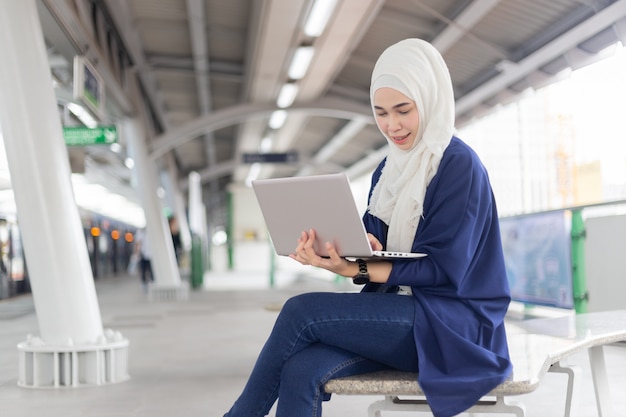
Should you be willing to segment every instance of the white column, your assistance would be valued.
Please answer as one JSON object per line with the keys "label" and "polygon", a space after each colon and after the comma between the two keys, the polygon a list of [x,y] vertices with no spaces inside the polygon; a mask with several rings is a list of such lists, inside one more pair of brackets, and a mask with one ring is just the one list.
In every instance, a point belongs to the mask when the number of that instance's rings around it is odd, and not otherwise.
{"label": "white column", "polygon": [[[121,130],[130,145],[137,182],[137,186],[144,211],[146,222],[147,237],[150,242],[150,258],[155,280],[155,286],[174,287],[181,285],[180,273],[176,262],[172,239],[166,219],[162,213],[160,200],[157,193],[158,189],[158,176],[155,163],[148,156],[145,133],[139,117],[124,119],[121,124]],[[129,77],[133,76],[129,72]]]}
{"label": "white column", "polygon": [[189,222],[191,233],[202,237],[203,227],[202,223],[203,221],[202,208],[203,210],[201,180],[200,175],[196,172],[191,172],[188,176]]}
{"label": "white column", "polygon": [[191,235],[187,216],[186,214],[184,198],[180,191],[174,195],[176,209],[176,213],[179,220],[180,233],[182,246],[185,251],[191,250]]}
{"label": "white column", "polygon": [[178,185],[179,179],[178,173],[173,156],[169,154],[166,161],[167,167],[167,172],[168,186],[166,190],[171,200],[174,214],[177,219],[180,231],[181,244],[185,252],[191,250],[191,237],[184,199],[182,194]]}
{"label": "white column", "polygon": [[27,260],[40,334],[45,344],[92,343],[103,333],[101,318],[81,220],[74,199],[68,155],[63,136],[61,122],[53,89],[42,31],[34,0],[0,0],[0,48],[5,59],[0,59],[0,119],[15,198],[18,219]]}

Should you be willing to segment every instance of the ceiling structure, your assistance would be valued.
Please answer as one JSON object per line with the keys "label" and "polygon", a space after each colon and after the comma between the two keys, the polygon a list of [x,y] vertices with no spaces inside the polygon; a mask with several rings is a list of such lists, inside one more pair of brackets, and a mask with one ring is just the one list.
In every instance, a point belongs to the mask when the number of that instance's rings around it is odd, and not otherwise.
{"label": "ceiling structure", "polygon": [[[152,157],[163,170],[172,174],[183,192],[190,172],[198,172],[204,188],[205,204],[218,218],[225,205],[225,192],[231,184],[243,184],[252,177],[262,178],[347,171],[352,178],[368,173],[384,155],[386,142],[373,123],[369,102],[370,73],[377,58],[386,47],[404,38],[417,37],[435,44],[449,66],[455,92],[457,128],[531,88],[538,88],[600,58],[602,49],[618,41],[626,42],[626,0],[317,0],[334,5],[322,33],[306,34],[307,19],[315,12],[313,0],[37,0],[60,105],[64,110],[72,98],[72,62],[74,55],[85,55],[105,80],[107,106],[103,123],[115,123],[120,117],[137,113],[126,86],[129,77],[137,77],[143,98],[140,102],[151,128],[147,143]],[[131,182],[130,171],[124,165],[124,154],[98,147],[84,149],[86,170],[104,182],[125,186]],[[304,74],[290,74],[290,65],[300,46],[313,55]],[[285,103],[276,103],[284,85],[297,93]],[[254,164],[249,162],[285,157],[288,162]],[[285,110],[287,115],[282,124],[274,125],[277,110]]]}

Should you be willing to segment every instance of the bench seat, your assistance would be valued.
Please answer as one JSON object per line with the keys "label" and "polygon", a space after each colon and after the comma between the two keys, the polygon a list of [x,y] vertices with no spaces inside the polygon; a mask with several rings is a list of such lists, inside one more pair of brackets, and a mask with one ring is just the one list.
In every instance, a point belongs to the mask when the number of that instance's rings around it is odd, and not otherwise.
{"label": "bench seat", "polygon": [[[495,397],[495,400],[481,401],[467,412],[491,413],[511,413],[521,417],[526,414],[522,404],[509,404],[504,397],[531,393],[536,390],[547,372],[568,373],[567,393],[564,416],[570,417],[575,410],[573,403],[577,398],[577,382],[580,371],[577,367],[562,366],[560,362],[578,351],[587,350],[590,358],[599,415],[606,417],[612,415],[611,404],[602,347],[607,344],[626,340],[626,310],[570,315],[555,318],[537,319],[513,322],[507,322],[507,336],[513,368],[513,373],[509,379],[492,390],[487,397]],[[424,399],[401,399],[400,396],[424,397],[424,393],[419,386],[416,373],[388,370],[334,379],[327,382],[324,387],[327,393],[346,395],[380,395],[386,398],[382,401],[377,401],[370,406],[370,416],[380,417],[380,410],[430,411]]]}

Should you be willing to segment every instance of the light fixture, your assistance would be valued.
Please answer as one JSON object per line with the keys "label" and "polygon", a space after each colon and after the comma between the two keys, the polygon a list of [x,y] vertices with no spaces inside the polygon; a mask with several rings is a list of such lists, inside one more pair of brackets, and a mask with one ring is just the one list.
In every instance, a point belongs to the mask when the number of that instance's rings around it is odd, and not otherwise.
{"label": "light fixture", "polygon": [[297,80],[303,78],[306,73],[311,62],[312,58],[314,54],[314,48],[311,46],[301,46],[296,49],[293,58],[288,71],[288,75],[290,79]]}
{"label": "light fixture", "polygon": [[336,4],[336,0],[315,0],[304,27],[304,32],[307,36],[316,37],[320,36],[324,30],[334,9]]}
{"label": "light fixture", "polygon": [[101,185],[90,181],[82,175],[78,174],[72,174],[71,179],[74,192],[74,198],[77,205],[83,209],[95,212],[105,216],[113,218],[134,226],[141,227],[145,226],[145,218],[143,208],[134,202],[121,195],[114,192]]}
{"label": "light fixture", "polygon": [[284,124],[286,119],[287,113],[285,110],[276,110],[271,114],[269,122],[269,127],[273,129],[280,129]]}
{"label": "light fixture", "polygon": [[251,166],[247,176],[245,182],[248,187],[251,187],[252,181],[253,181],[258,178],[259,175],[261,170],[261,164],[259,163],[253,163]]}
{"label": "light fixture", "polygon": [[281,108],[285,108],[291,106],[297,94],[298,90],[298,86],[294,83],[287,83],[282,86],[277,99],[277,106]]}
{"label": "light fixture", "polygon": [[115,153],[119,153],[122,151],[122,147],[119,143],[115,142],[110,145],[110,150]]}
{"label": "light fixture", "polygon": [[260,152],[262,153],[266,153],[270,151],[271,150],[272,142],[272,138],[268,136],[266,136],[261,140],[260,147]]}
{"label": "light fixture", "polygon": [[225,244],[228,240],[228,236],[226,232],[222,229],[219,229],[213,234],[212,238],[212,242],[215,246],[219,246]]}
{"label": "light fixture", "polygon": [[67,103],[67,107],[86,127],[93,128],[97,127],[97,122],[91,114],[82,106],[75,103]]}

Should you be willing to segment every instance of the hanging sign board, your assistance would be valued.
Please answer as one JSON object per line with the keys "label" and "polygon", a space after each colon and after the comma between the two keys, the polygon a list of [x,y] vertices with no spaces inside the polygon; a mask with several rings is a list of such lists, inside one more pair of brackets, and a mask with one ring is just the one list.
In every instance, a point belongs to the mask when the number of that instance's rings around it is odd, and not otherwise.
{"label": "hanging sign board", "polygon": [[67,146],[83,146],[87,145],[110,144],[117,142],[118,138],[117,130],[115,126],[104,126],[93,128],[81,127],[64,127],[63,131],[65,142]]}
{"label": "hanging sign board", "polygon": [[104,108],[105,88],[103,79],[85,57],[81,56],[74,56],[74,97],[84,103],[101,120]]}
{"label": "hanging sign board", "polygon": [[289,152],[287,153],[243,153],[243,162],[246,163],[294,163],[298,161],[298,152]]}

